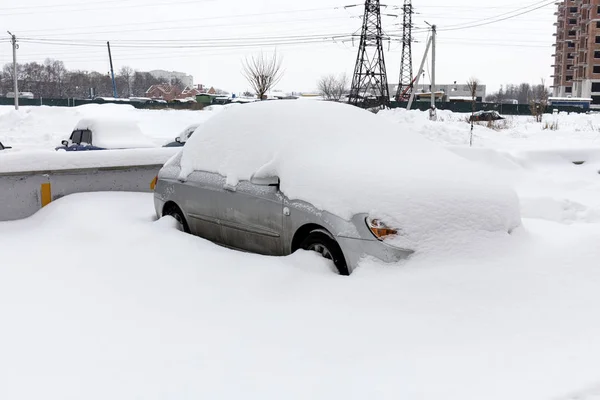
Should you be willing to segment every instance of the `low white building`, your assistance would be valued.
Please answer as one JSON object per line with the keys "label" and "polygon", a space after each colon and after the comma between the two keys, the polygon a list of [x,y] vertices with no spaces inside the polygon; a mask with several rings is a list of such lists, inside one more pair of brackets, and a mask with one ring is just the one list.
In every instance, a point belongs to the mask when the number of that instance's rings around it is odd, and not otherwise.
{"label": "low white building", "polygon": [[[35,95],[31,92],[19,92],[19,96],[17,97],[24,99],[34,99]],[[10,92],[6,93],[6,98],[14,98],[15,96],[14,92]]]}
{"label": "low white building", "polygon": [[166,83],[171,83],[172,79],[177,79],[182,82],[183,85],[189,87],[193,87],[194,83],[192,82],[194,81],[193,76],[182,72],[161,70],[154,70],[149,72],[152,76]]}
{"label": "low white building", "polygon": [[[447,101],[451,98],[458,98],[467,97],[471,98],[471,91],[469,87],[466,83],[460,84],[456,82],[452,84],[435,84],[435,92],[444,92],[445,101]],[[476,95],[477,101],[483,101],[486,94],[486,85],[482,84],[479,84],[476,91]],[[431,84],[420,84],[415,86],[415,93],[431,93]],[[396,94],[398,86],[396,83],[392,85],[389,85],[390,89],[390,96],[393,98]]]}

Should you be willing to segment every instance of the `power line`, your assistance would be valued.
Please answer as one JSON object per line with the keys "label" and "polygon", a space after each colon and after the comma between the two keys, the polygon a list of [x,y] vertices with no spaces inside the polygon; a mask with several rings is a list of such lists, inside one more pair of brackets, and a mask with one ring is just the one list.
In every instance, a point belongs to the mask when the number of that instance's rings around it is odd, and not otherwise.
{"label": "power line", "polygon": [[[75,34],[78,36],[84,36],[106,34],[117,33],[121,34],[125,33],[140,32],[154,32],[177,31],[182,31],[204,29],[211,29],[217,27],[229,27],[234,26],[237,28],[245,26],[255,26],[276,25],[311,22],[320,21],[328,21],[345,19],[345,17],[326,17],[324,18],[309,18],[289,20],[263,22],[236,24],[206,25],[200,26],[196,25],[186,26],[164,27],[153,28],[125,29],[109,31],[85,32]],[[42,38],[66,36],[68,34],[49,34],[45,35],[31,35],[31,38]],[[68,36],[74,35],[74,33],[69,33]]]}
{"label": "power line", "polygon": [[[352,36],[351,34],[337,34],[333,35],[326,35],[275,37],[265,37],[258,39],[248,40],[237,38],[232,38],[227,41],[200,41],[193,43],[180,44],[179,42],[166,43],[144,42],[137,44],[134,42],[124,43],[113,41],[113,48],[138,48],[187,49],[210,48],[238,48],[262,46],[279,46],[300,43],[316,43],[338,39],[348,38]],[[90,47],[105,47],[102,43],[95,41],[63,41],[48,39],[36,39],[24,38],[19,41],[25,43],[40,44],[60,46]]]}
{"label": "power line", "polygon": [[[240,50],[236,48],[227,48],[225,49],[204,49],[190,53],[190,51],[183,49],[177,49],[167,52],[154,50],[146,51],[127,50],[123,53],[113,52],[121,61],[140,60],[171,59],[178,58],[184,59],[203,57],[201,58],[214,57],[219,57],[231,55],[240,55]],[[336,46],[346,52],[354,52],[355,50],[344,47],[338,47],[344,43],[340,42],[304,43],[299,42],[285,46],[288,48],[301,49],[303,48],[312,52],[318,51],[321,47],[324,51],[327,46]],[[107,61],[103,49],[98,48],[94,56],[83,57],[72,55],[69,57],[61,57],[59,60],[70,63],[86,63],[90,61]],[[26,57],[21,59],[24,62],[33,62],[38,60]],[[257,46],[254,48],[261,48],[264,46]],[[245,49],[252,49],[252,47],[248,47]],[[48,53],[44,54],[47,58]]]}
{"label": "power line", "polygon": [[[49,9],[41,11],[19,12],[21,13],[0,13],[0,16],[8,16],[31,15],[39,14],[43,12],[45,14],[66,13],[105,10],[118,10],[130,8],[137,8],[142,6],[142,5],[124,5],[126,6],[106,7],[79,8],[71,9],[57,9],[53,7]],[[170,6],[174,4],[196,4],[199,2],[212,2],[216,0],[186,0],[180,1],[174,0],[170,0],[168,5]],[[143,4],[144,8],[153,7],[163,7],[167,5],[163,2],[161,3],[149,3]],[[31,7],[35,9],[39,7]]]}
{"label": "power line", "polygon": [[[9,11],[20,10],[35,9],[54,8],[74,6],[80,6],[82,3],[64,3],[66,4],[46,5],[27,6],[11,7],[6,7],[0,8],[0,11]],[[106,1],[86,2],[85,5],[96,4],[119,3],[135,1],[137,0],[108,0]]]}
{"label": "power line", "polygon": [[[327,7],[325,8],[317,8],[294,10],[285,10],[259,13],[237,14],[222,16],[166,20],[161,21],[161,23],[202,22],[206,21],[219,20],[223,19],[228,20],[240,18],[259,17],[286,14],[290,14],[329,11],[333,11],[337,9],[337,7]],[[98,33],[112,33],[110,32],[93,32],[92,29],[100,28],[123,27],[123,24],[110,24],[108,25],[102,25],[75,27],[48,29],[23,30],[21,33],[44,32],[43,37],[48,37],[48,32],[66,31],[69,33],[63,33],[70,35],[74,33],[70,31],[93,34]],[[147,22],[135,22],[127,23],[127,27],[136,26],[156,25],[156,21],[149,21]],[[123,32],[123,30],[119,30],[118,32]],[[230,24],[234,26],[238,24]]]}
{"label": "power line", "polygon": [[[519,16],[524,15],[548,6],[554,4],[555,0],[542,2],[545,3],[534,8],[523,11],[519,13],[506,16],[507,17],[498,18],[503,15],[509,14],[510,13],[501,14],[495,18],[497,18],[491,21],[492,17],[480,20],[480,23],[461,25],[452,25],[445,27],[439,28],[439,31],[447,31],[467,29],[488,25],[514,18]],[[489,22],[481,22],[486,20]],[[514,11],[522,10],[523,8]]]}

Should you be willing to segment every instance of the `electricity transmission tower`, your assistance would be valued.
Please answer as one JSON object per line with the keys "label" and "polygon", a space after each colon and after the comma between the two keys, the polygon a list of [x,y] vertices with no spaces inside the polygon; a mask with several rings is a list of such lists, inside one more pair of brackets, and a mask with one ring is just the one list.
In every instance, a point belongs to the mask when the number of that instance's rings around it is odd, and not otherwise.
{"label": "electricity transmission tower", "polygon": [[348,103],[364,108],[385,107],[389,107],[390,100],[388,83],[383,50],[383,43],[381,19],[381,6],[379,0],[366,0],[359,49]]}
{"label": "electricity transmission tower", "polygon": [[412,16],[414,12],[412,4],[412,0],[404,0],[403,11],[403,25],[402,48],[402,54],[400,70],[400,76],[397,91],[395,96],[397,101],[408,101],[413,90],[413,79],[412,52]]}

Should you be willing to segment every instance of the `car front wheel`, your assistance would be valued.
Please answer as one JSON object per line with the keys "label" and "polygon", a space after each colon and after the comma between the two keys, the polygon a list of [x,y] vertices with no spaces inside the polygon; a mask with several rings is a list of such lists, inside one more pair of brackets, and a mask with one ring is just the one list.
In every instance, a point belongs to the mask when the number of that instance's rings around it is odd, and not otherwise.
{"label": "car front wheel", "polygon": [[333,237],[327,232],[322,230],[314,230],[304,239],[300,245],[300,248],[309,251],[314,251],[322,255],[324,258],[332,260],[340,275],[349,275],[348,267],[340,247]]}

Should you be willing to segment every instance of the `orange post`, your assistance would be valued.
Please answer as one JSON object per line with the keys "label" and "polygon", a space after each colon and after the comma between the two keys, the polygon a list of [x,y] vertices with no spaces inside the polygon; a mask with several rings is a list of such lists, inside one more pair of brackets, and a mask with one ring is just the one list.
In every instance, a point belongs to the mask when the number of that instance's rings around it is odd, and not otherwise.
{"label": "orange post", "polygon": [[41,206],[44,207],[49,204],[52,200],[51,188],[51,184],[49,183],[44,183],[42,184],[41,185]]}

